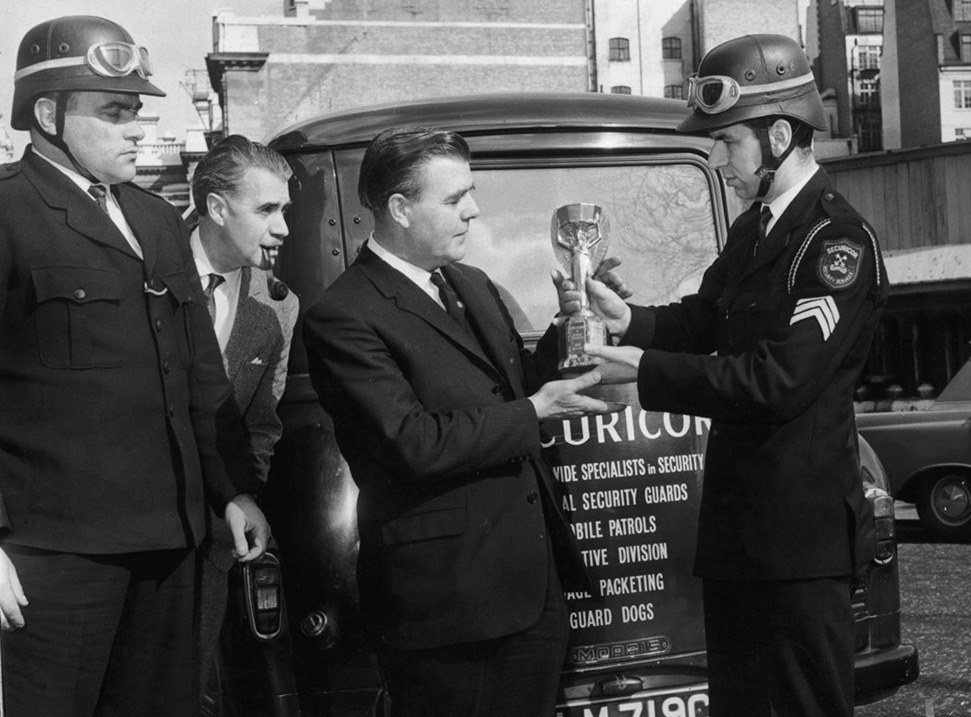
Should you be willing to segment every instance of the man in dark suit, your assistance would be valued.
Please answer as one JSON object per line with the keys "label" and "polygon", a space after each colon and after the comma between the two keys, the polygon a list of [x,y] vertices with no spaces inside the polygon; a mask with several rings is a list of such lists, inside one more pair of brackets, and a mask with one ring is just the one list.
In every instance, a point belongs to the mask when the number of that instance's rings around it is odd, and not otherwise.
{"label": "man in dark suit", "polygon": [[0,168],[0,480],[2,543],[0,554],[0,613],[3,622],[2,659],[5,707],[10,717],[67,714],[158,715],[191,714],[197,699],[193,646],[196,546],[205,534],[205,497],[229,525],[240,560],[253,560],[264,551],[269,529],[250,492],[258,488],[190,252],[186,228],[174,207],[133,185],[138,141],[144,136],[136,121],[140,93],[164,94],[149,82],[149,56],[121,26],[99,17],[71,16],[42,23],[25,34],[18,54],[12,126],[30,132],[32,141],[20,162]]}
{"label": "man in dark suit", "polygon": [[534,355],[526,351],[496,288],[482,271],[462,263],[469,224],[478,216],[466,141],[452,132],[417,129],[388,130],[374,139],[364,154],[358,194],[374,216],[374,232],[357,260],[327,291],[306,317],[305,336],[313,383],[324,408],[333,416],[337,441],[360,490],[358,585],[370,641],[376,651],[395,715],[551,715],[569,633],[562,583],[582,584],[585,570],[559,504],[550,471],[540,456],[540,420],[609,410],[603,402],[578,394],[600,380],[596,371],[572,380],[552,381],[556,361],[555,334],[546,335]]}
{"label": "man in dark suit", "polygon": [[[246,426],[250,454],[260,482],[266,484],[273,450],[282,433],[282,423],[275,410],[285,388],[291,339],[298,310],[298,298],[272,276],[273,262],[288,232],[284,213],[290,202],[288,183],[292,171],[277,152],[238,134],[221,139],[203,158],[193,173],[192,191],[199,222],[189,237],[195,264],[209,302],[213,324],[226,369]],[[200,635],[201,687],[206,690],[227,604],[227,573],[234,563],[232,534],[210,511],[211,532],[202,549]]]}
{"label": "man in dark suit", "polygon": [[607,378],[636,380],[641,404],[647,409],[711,416],[695,569],[703,579],[711,717],[760,716],[844,717],[853,713],[854,620],[850,600],[850,578],[874,556],[872,511],[862,489],[852,396],[889,290],[877,240],[867,222],[832,188],[812,153],[813,129],[825,129],[827,123],[809,64],[801,47],[787,36],[755,35],[732,40],[711,50],[689,82],[689,114],[678,130],[708,132],[715,142],[708,162],[751,207],[732,224],[724,251],[707,271],[697,294],[665,307],[629,307],[596,282],[589,282],[594,303],[626,346],[591,348],[590,352],[617,362],[600,367]]}

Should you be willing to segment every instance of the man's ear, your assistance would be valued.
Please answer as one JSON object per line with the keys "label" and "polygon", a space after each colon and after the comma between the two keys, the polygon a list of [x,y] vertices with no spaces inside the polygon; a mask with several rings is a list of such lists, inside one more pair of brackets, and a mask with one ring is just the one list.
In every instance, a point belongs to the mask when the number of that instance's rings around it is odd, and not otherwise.
{"label": "man's ear", "polygon": [[768,132],[771,150],[774,156],[778,157],[788,148],[793,139],[793,132],[791,123],[787,120],[783,118],[779,118],[768,128]]}
{"label": "man's ear", "polygon": [[56,125],[56,117],[57,103],[53,98],[47,97],[40,97],[35,100],[33,109],[34,115],[40,128],[48,134],[55,135],[57,130]]}
{"label": "man's ear", "polygon": [[410,227],[411,202],[402,193],[395,193],[389,197],[387,206],[388,214],[394,222],[406,229]]}
{"label": "man's ear", "polygon": [[206,201],[207,213],[214,223],[221,227],[225,225],[226,220],[225,217],[228,207],[225,198],[215,192],[207,194]]}

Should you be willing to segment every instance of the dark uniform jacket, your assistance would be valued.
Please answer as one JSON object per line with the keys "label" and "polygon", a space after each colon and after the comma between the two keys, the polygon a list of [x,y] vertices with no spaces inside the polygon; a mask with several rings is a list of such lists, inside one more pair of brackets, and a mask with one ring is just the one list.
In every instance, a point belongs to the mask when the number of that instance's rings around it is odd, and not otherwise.
{"label": "dark uniform jacket", "polygon": [[849,575],[871,557],[872,512],[861,488],[853,396],[889,288],[874,232],[840,194],[829,188],[825,173],[820,168],[778,220],[764,242],[756,249],[760,206],[757,202],[732,225],[724,251],[706,272],[698,293],[670,306],[634,310],[631,328],[623,342],[648,347],[640,364],[637,386],[643,407],[712,417],[706,457],[696,567],[699,576],[721,579],[790,579]]}
{"label": "dark uniform jacket", "polygon": [[199,542],[205,531],[204,483],[218,512],[235,494],[256,488],[239,419],[195,271],[184,224],[173,206],[129,183],[114,187],[119,203],[145,254],[141,261],[108,216],[75,183],[28,148],[21,162],[0,168],[0,492],[6,509],[4,541],[50,550],[86,553],[113,553],[175,548]]}
{"label": "dark uniform jacket", "polygon": [[480,270],[457,263],[442,271],[466,306],[469,319],[478,329],[481,347],[439,306],[410,280],[365,248],[356,262],[330,287],[306,316],[304,327],[312,380],[323,406],[333,417],[338,444],[360,489],[357,512],[360,531],[358,580],[363,608],[375,647],[425,648],[493,638],[523,630],[539,619],[546,597],[550,535],[567,571],[582,570],[582,560],[557,501],[551,473],[540,456],[540,435],[535,410],[525,395],[542,377],[532,375],[536,366],[555,367],[555,338],[543,345],[554,354],[543,363],[527,352],[494,285]]}

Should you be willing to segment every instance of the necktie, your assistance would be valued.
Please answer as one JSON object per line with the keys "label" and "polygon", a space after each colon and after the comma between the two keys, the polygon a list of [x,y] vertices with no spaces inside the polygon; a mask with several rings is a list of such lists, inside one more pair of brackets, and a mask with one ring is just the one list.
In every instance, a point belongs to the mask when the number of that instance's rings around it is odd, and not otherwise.
{"label": "necktie", "polygon": [[225,280],[223,276],[213,273],[208,275],[208,281],[207,285],[204,289],[204,294],[206,298],[207,308],[212,322],[215,323],[215,303],[214,292],[217,286]]}
{"label": "necktie", "polygon": [[107,190],[105,186],[101,184],[92,184],[88,189],[88,193],[95,199],[99,207],[107,214],[108,212],[107,202],[106,198]]}
{"label": "necktie", "polygon": [[768,225],[772,218],[772,213],[768,205],[762,205],[760,212],[760,220],[754,253],[757,254],[766,237],[766,230]]}
{"label": "necktie", "polygon": [[440,298],[446,310],[453,319],[468,333],[469,329],[463,305],[455,292],[441,274],[434,271],[431,275],[431,281],[438,288]]}

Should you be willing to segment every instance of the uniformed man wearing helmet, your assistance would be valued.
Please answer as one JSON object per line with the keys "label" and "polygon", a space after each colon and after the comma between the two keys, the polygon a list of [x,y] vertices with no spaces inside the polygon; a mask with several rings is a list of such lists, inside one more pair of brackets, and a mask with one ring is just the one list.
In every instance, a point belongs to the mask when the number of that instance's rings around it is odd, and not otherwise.
{"label": "uniformed man wearing helmet", "polygon": [[706,272],[698,293],[666,307],[630,307],[596,281],[590,283],[595,305],[623,345],[590,350],[613,362],[600,368],[607,378],[636,380],[643,408],[711,417],[695,570],[703,578],[711,717],[788,715],[838,717],[853,713],[854,622],[850,602],[850,581],[872,556],[872,511],[862,492],[852,398],[889,288],[874,231],[830,185],[812,153],[813,130],[825,128],[822,104],[805,53],[791,38],[771,35],[749,35],[711,49],[688,82],[689,115],[678,128],[684,132],[707,132],[714,141],[708,161],[738,196],[753,203],[731,226],[724,250]]}
{"label": "uniformed man wearing helmet", "polygon": [[25,34],[18,53],[11,126],[30,132],[31,141],[20,162],[0,167],[0,608],[3,699],[7,717],[67,714],[192,715],[197,707],[192,635],[195,606],[195,547],[205,533],[205,495],[230,524],[241,560],[261,555],[268,537],[268,525],[249,492],[258,487],[189,248],[187,231],[174,207],[133,184],[138,142],[144,135],[137,122],[141,94],[164,95],[152,82],[149,55],[119,24],[98,17],[69,16],[41,23]]}

